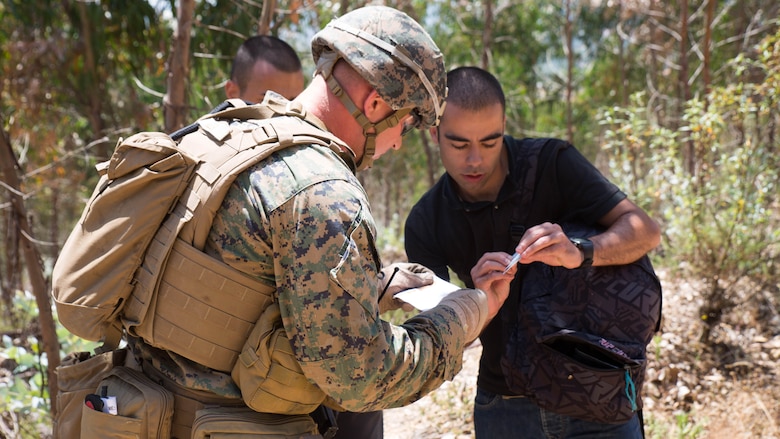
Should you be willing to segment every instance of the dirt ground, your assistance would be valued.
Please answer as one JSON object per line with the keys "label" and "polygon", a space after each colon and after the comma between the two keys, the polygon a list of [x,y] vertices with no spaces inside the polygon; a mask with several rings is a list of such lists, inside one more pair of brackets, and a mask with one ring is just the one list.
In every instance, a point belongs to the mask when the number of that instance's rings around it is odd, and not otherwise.
{"label": "dirt ground", "polygon": [[482,349],[478,342],[468,347],[464,354],[463,368],[453,381],[444,383],[440,388],[414,403],[405,407],[387,410],[384,413],[384,439],[421,439],[425,438],[450,439],[465,439],[474,437],[472,416],[473,398],[476,392],[476,379],[479,359]]}
{"label": "dirt ground", "polygon": [[[712,328],[712,347],[704,348],[699,341],[703,327],[699,314],[701,286],[685,282],[670,281],[663,273],[659,273],[664,287],[663,322],[662,329],[648,349],[649,363],[643,397],[646,435],[648,439],[686,438],[709,439],[780,439],[780,382],[780,307],[769,298],[762,298],[769,303],[759,317],[755,314],[756,306],[748,306],[758,295],[746,291],[744,303],[731,310],[727,317]],[[412,405],[385,411],[384,431],[386,439],[460,439],[473,438],[472,410],[481,345],[469,347],[464,354],[464,366],[456,378]]]}
{"label": "dirt ground", "polygon": [[[757,288],[744,287],[733,307],[723,314],[711,328],[710,343],[705,347],[700,341],[705,326],[700,315],[702,286],[695,283],[673,279],[659,272],[664,287],[663,318],[662,329],[648,348],[648,366],[643,395],[646,437],[650,439],[780,439],[780,307],[778,294],[766,293]],[[462,371],[452,380],[410,406],[385,411],[384,430],[386,439],[473,439],[472,411],[481,346],[475,343],[465,351]]]}

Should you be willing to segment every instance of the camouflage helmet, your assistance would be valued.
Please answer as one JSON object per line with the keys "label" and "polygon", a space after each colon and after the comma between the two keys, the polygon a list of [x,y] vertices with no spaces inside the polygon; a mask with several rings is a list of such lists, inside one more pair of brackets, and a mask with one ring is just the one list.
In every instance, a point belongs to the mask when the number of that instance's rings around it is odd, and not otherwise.
{"label": "camouflage helmet", "polygon": [[338,58],[343,58],[365,79],[394,110],[412,107],[420,128],[438,125],[442,113],[447,92],[446,83],[446,73],[442,54],[427,32],[415,21],[403,12],[384,6],[367,6],[348,13],[332,21],[312,38],[312,53],[318,71],[327,77],[331,72],[333,65]]}

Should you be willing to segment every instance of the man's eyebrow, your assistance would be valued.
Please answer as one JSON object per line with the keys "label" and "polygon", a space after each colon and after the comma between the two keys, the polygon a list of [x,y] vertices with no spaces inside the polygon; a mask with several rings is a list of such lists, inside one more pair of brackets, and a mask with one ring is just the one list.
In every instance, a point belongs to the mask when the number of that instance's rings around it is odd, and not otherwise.
{"label": "man's eyebrow", "polygon": [[[467,142],[470,140],[455,134],[449,133],[445,133],[444,136],[447,139],[454,142]],[[479,139],[480,142],[491,141],[489,140],[494,140],[503,136],[503,132],[495,132],[483,137],[483,138]]]}

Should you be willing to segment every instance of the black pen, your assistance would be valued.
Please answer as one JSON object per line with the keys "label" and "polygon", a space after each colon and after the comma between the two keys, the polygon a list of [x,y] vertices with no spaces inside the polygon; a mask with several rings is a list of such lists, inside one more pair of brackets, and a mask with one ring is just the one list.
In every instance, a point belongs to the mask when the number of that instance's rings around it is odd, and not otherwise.
{"label": "black pen", "polygon": [[384,288],[379,297],[379,300],[381,300],[386,292],[389,286],[397,272],[400,270],[399,267],[395,266],[393,271]]}

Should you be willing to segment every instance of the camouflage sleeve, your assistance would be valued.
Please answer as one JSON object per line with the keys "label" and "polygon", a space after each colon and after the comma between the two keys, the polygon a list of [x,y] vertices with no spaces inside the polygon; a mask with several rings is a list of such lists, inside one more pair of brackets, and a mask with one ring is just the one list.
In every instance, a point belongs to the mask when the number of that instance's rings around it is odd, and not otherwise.
{"label": "camouflage sleeve", "polygon": [[356,182],[334,179],[308,186],[272,212],[269,218],[274,252],[274,268],[284,326],[305,375],[345,409],[356,411],[376,410],[408,404],[453,377],[461,368],[464,334],[455,315],[444,307],[420,315],[397,327],[379,319],[377,283],[378,256],[375,247],[373,222],[364,193]]}

